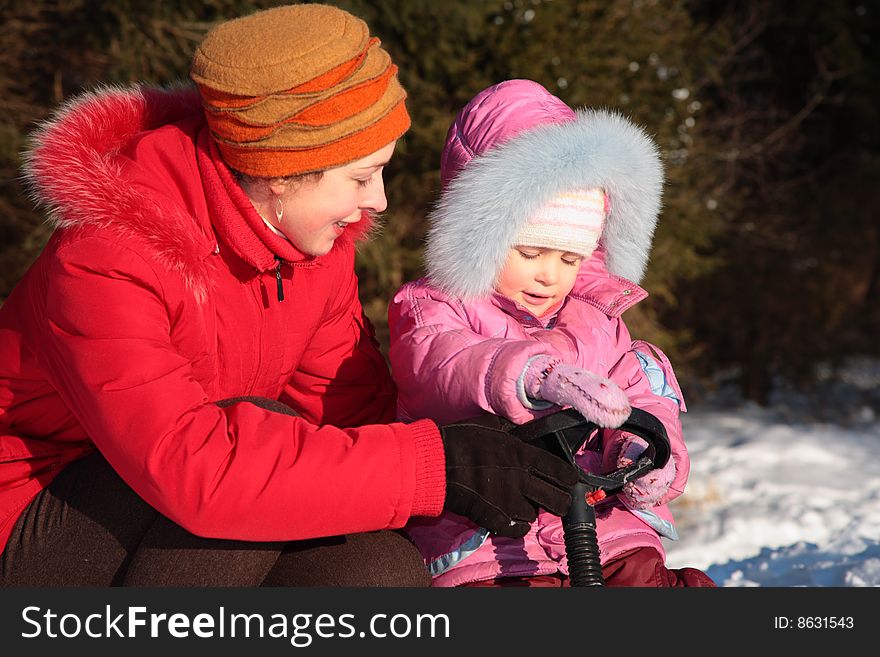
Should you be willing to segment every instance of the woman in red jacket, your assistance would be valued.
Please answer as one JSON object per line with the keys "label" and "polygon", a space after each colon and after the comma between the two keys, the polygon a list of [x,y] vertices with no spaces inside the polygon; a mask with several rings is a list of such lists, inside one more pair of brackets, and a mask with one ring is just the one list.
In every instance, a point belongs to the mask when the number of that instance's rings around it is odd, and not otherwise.
{"label": "woman in red jacket", "polygon": [[[335,7],[308,4],[274,8],[221,24],[210,32],[195,52],[191,75],[197,87],[105,89],[70,102],[38,132],[25,170],[34,195],[48,210],[57,228],[45,249],[0,310],[0,585],[427,585],[429,580],[415,547],[395,531],[413,516],[436,516],[445,507],[503,535],[522,536],[540,507],[563,514],[575,476],[567,465],[508,436],[493,419],[440,427],[428,420],[394,423],[396,392],[358,299],[353,243],[386,204],[381,173],[410,122],[395,67],[361,20]],[[489,472],[504,467],[504,479]]]}

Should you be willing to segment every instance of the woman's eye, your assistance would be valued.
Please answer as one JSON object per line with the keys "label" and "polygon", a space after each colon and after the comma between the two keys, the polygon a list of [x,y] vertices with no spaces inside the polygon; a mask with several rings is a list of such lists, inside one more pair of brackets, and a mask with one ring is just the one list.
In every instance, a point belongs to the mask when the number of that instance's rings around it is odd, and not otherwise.
{"label": "woman's eye", "polygon": [[356,179],[356,183],[357,182],[359,187],[366,187],[370,184],[371,180],[371,178],[367,178],[369,179]]}

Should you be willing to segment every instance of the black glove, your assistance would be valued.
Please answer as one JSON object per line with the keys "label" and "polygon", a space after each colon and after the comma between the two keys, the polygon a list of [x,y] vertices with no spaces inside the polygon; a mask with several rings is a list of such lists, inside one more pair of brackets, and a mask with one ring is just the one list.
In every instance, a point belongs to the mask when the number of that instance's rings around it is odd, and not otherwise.
{"label": "black glove", "polygon": [[537,518],[538,506],[560,516],[566,513],[571,502],[570,490],[579,478],[575,468],[561,459],[508,434],[505,429],[514,425],[494,416],[482,416],[473,420],[441,426],[440,431],[445,450],[447,483],[445,509],[466,517],[495,534],[516,538],[524,536],[529,531],[529,524]]}

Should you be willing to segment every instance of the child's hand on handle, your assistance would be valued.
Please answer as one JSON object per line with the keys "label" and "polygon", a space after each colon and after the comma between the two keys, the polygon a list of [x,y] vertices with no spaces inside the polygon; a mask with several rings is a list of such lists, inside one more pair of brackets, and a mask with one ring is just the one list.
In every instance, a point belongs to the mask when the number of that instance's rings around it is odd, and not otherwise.
{"label": "child's hand on handle", "polygon": [[445,509],[466,517],[495,534],[516,538],[524,536],[537,516],[539,507],[561,516],[566,513],[571,502],[570,490],[577,481],[578,476],[574,466],[539,448],[532,446],[509,434],[493,420],[494,415],[440,427],[446,461],[446,492]]}
{"label": "child's hand on handle", "polygon": [[[676,470],[674,461],[671,454],[663,468],[651,470],[643,476],[624,485],[619,495],[627,505],[635,509],[648,509],[657,505],[667,492],[675,477]],[[638,436],[625,433],[617,446],[611,446],[605,460],[605,468],[609,471],[627,466],[636,461],[648,447],[648,443]]]}
{"label": "child's hand on handle", "polygon": [[610,380],[583,369],[557,362],[548,356],[542,356],[533,360],[526,371],[524,384],[526,393],[530,398],[543,400],[562,406],[570,406],[579,412],[585,419],[605,428],[615,428],[623,424],[630,415],[631,407],[626,395],[617,384]]}

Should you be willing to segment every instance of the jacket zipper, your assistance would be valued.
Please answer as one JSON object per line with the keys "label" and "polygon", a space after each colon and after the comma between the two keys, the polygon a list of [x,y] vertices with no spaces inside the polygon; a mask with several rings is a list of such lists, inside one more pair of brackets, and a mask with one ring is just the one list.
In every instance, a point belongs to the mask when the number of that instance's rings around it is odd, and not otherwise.
{"label": "jacket zipper", "polygon": [[277,291],[278,301],[281,302],[284,300],[284,296],[281,271],[282,260],[276,254],[275,258],[277,262],[276,265],[275,271],[277,287]]}

